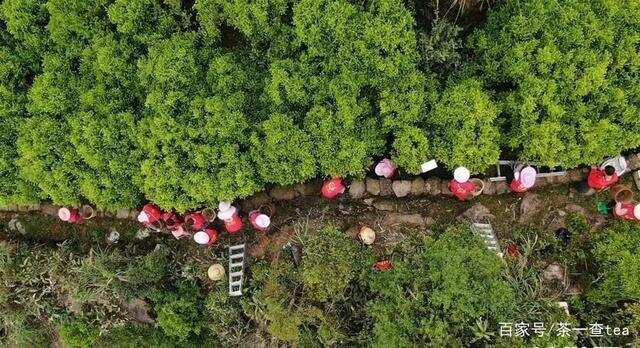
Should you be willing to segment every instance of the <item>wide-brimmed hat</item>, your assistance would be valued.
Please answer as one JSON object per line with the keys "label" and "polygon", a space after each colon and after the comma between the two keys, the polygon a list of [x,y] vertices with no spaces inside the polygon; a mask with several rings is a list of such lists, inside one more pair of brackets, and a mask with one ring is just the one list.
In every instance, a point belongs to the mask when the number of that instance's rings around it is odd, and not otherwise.
{"label": "wide-brimmed hat", "polygon": [[207,233],[203,231],[199,231],[194,234],[193,238],[195,242],[201,245],[204,245],[209,243],[211,238]]}
{"label": "wide-brimmed hat", "polygon": [[207,272],[209,279],[215,281],[219,280],[223,278],[225,274],[225,271],[224,267],[220,264],[214,264],[209,267]]}

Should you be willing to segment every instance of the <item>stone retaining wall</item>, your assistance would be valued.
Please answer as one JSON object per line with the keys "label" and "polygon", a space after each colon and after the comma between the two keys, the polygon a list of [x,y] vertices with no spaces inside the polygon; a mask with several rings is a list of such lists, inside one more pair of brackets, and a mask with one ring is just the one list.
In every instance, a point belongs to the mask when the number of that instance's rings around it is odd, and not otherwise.
{"label": "stone retaining wall", "polygon": [[[392,181],[388,179],[369,178],[351,181],[345,194],[348,199],[363,199],[377,197],[393,198],[431,196],[443,195],[448,196],[452,195],[448,189],[449,179],[415,177],[411,180],[398,180]],[[301,197],[319,196],[322,181],[316,179],[315,181],[288,186],[278,186],[256,194],[241,201],[240,206],[246,211],[274,201],[286,201]],[[578,168],[567,170],[567,175],[561,176],[537,178],[536,187],[545,187],[582,181],[586,179],[589,168]],[[0,208],[0,211],[23,212],[39,211],[48,215],[56,216],[59,207],[49,204],[36,204],[25,206],[12,205]],[[496,195],[505,194],[510,192],[507,181],[495,182],[483,179],[485,186],[483,194],[488,195]],[[98,211],[97,217],[110,217],[122,219],[136,219],[139,209],[121,209],[116,212]],[[629,172],[640,169],[640,154],[626,156]]]}

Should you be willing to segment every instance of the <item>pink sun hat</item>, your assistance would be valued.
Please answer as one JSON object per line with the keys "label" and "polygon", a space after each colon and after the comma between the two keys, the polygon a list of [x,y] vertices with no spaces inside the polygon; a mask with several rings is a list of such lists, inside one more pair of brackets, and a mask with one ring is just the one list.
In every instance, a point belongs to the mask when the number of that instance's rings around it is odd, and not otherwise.
{"label": "pink sun hat", "polygon": [[537,172],[533,167],[529,166],[527,166],[520,171],[520,180],[522,184],[525,188],[530,188],[534,186],[535,185]]}
{"label": "pink sun hat", "polygon": [[376,175],[381,176],[386,178],[390,178],[395,174],[396,170],[396,165],[390,160],[386,158],[384,158],[376,165],[374,170],[376,174]]}
{"label": "pink sun hat", "polygon": [[68,208],[64,207],[63,207],[58,210],[58,217],[63,221],[69,221],[71,217],[71,212]]}
{"label": "pink sun hat", "polygon": [[264,214],[259,214],[255,219],[255,221],[256,225],[262,228],[266,228],[269,227],[271,222],[270,217]]}

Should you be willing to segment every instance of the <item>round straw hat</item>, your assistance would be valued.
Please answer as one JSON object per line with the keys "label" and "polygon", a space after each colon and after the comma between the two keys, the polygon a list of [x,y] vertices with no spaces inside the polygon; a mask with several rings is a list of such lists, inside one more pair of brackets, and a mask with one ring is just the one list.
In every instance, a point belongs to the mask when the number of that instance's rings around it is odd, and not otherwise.
{"label": "round straw hat", "polygon": [[207,272],[209,279],[215,281],[219,280],[223,278],[225,274],[225,271],[224,267],[220,264],[214,264],[209,267]]}
{"label": "round straw hat", "polygon": [[376,234],[375,233],[371,228],[367,227],[362,227],[359,233],[360,240],[361,239],[364,244],[369,245],[373,244],[375,241]]}

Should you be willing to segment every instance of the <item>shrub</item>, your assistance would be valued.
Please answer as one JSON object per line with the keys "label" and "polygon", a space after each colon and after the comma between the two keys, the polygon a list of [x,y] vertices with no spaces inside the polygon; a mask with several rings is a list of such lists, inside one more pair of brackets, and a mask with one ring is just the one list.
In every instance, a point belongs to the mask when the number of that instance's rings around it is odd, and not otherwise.
{"label": "shrub", "polygon": [[168,251],[164,250],[160,250],[156,251],[153,251],[132,262],[128,267],[126,271],[126,278],[129,284],[135,286],[157,284],[166,278],[169,274],[170,259]]}
{"label": "shrub", "polygon": [[52,0],[48,0],[46,4],[50,17],[47,27],[52,41],[72,55],[78,54],[82,49],[83,45],[99,32],[106,31],[108,23],[106,20],[106,7],[110,0],[90,0],[84,1]]}
{"label": "shrub", "polygon": [[440,100],[435,103],[427,121],[428,127],[432,135],[432,150],[436,157],[450,168],[464,166],[473,172],[481,172],[498,161],[500,153],[499,145],[500,135],[496,122],[498,110],[488,94],[483,89],[481,83],[473,79],[466,79],[448,86],[444,91]]}
{"label": "shrub", "polygon": [[640,261],[640,228],[632,222],[617,222],[606,230],[601,239],[596,244],[593,252],[599,276],[597,281],[587,295],[589,300],[602,304],[613,305],[620,302],[635,301],[640,300],[640,281],[639,277]]}
{"label": "shrub", "polygon": [[[362,176],[363,172],[371,163],[372,148],[370,146],[373,140],[367,137],[372,133],[367,131],[374,119],[360,119],[359,115],[334,114],[330,110],[320,107],[314,107],[307,114],[305,118],[305,129],[310,136],[313,147],[313,153],[317,161],[320,172],[325,175],[332,176],[343,176],[347,175]],[[373,135],[374,139],[379,136]]]}
{"label": "shrub", "polygon": [[6,28],[11,35],[22,44],[28,47],[30,52],[36,57],[44,47],[48,39],[47,32],[45,26],[48,20],[48,14],[45,0],[5,0],[0,6],[0,15],[6,24]]}
{"label": "shrub", "polygon": [[122,0],[116,0],[108,7],[107,11],[110,21],[116,25],[118,32],[129,35],[142,42],[152,42],[169,35],[185,26],[188,19],[187,15],[180,7],[180,2],[173,1],[141,0],[126,1]]}
{"label": "shrub", "polygon": [[497,323],[511,319],[516,314],[513,293],[501,275],[501,263],[497,256],[486,249],[480,240],[473,236],[467,227],[451,227],[436,239],[426,238],[420,249],[405,253],[403,259],[393,259],[394,266],[391,270],[380,273],[371,273],[365,278],[372,291],[376,294],[375,299],[367,303],[367,312],[373,319],[373,345],[456,345],[476,339],[473,329],[480,322],[485,321],[490,328],[497,327]]}
{"label": "shrub", "polygon": [[59,335],[62,342],[70,347],[77,348],[88,348],[93,347],[98,338],[99,333],[99,329],[86,321],[81,319],[73,319],[75,320],[70,320],[62,324],[59,331]]}
{"label": "shrub", "polygon": [[430,151],[430,146],[428,137],[425,131],[417,127],[402,127],[396,133],[396,137],[393,144],[394,154],[393,158],[397,165],[402,166],[408,173],[417,174],[421,172],[420,164],[429,159]]}
{"label": "shrub", "polygon": [[[204,204],[212,205],[221,200],[230,200],[252,194],[260,188],[249,153],[248,116],[244,113],[251,109],[252,96],[249,92],[255,71],[242,68],[242,58],[234,55],[212,55],[207,68],[207,84],[198,82],[198,71],[206,69],[196,63],[201,52],[185,37],[176,36],[170,40],[176,42],[159,44],[156,60],[149,59],[142,65],[142,80],[152,84],[154,89],[147,97],[147,114],[138,125],[139,132],[138,141],[144,153],[141,168],[141,185],[147,197],[167,209],[175,209],[182,212]],[[181,75],[174,75],[177,69],[172,63],[176,59],[178,68],[186,71]]]}
{"label": "shrub", "polygon": [[314,159],[312,155],[312,144],[308,135],[295,125],[291,117],[280,114],[275,114],[261,124],[261,132],[253,134],[251,138],[252,149],[251,153],[252,159],[261,178],[266,182],[288,185],[307,180],[315,175]]}
{"label": "shrub", "polygon": [[240,301],[228,295],[227,283],[219,283],[212,288],[205,300],[204,305],[204,312],[207,318],[206,322],[206,326],[217,338],[221,342],[232,345],[241,343],[245,334],[249,331],[249,318],[245,316]]}
{"label": "shrub", "polygon": [[177,283],[174,289],[170,288],[153,292],[151,298],[154,302],[154,308],[157,315],[156,323],[162,329],[167,336],[172,337],[180,341],[185,341],[191,337],[200,335],[203,329],[202,304],[201,288],[195,283],[187,280],[182,280]]}
{"label": "shrub", "polygon": [[78,170],[81,166],[74,149],[68,140],[69,127],[65,121],[45,116],[36,116],[26,121],[21,128],[17,144],[20,157],[17,162],[20,167],[21,175],[27,180],[38,187],[46,196],[50,197],[55,204],[76,204],[80,201],[78,182]]}
{"label": "shrub", "polygon": [[355,243],[342,232],[333,227],[325,227],[316,234],[307,233],[303,238],[301,272],[301,280],[305,287],[305,291],[310,298],[316,301],[325,302],[331,299],[339,298],[355,275],[354,260],[357,256],[357,248]]}
{"label": "shrub", "polygon": [[230,1],[220,0],[197,0],[195,4],[197,11],[199,20],[207,36],[215,39],[220,35],[219,30],[222,21],[235,28],[255,44],[261,44],[275,39],[280,35],[290,29],[286,24],[287,14],[293,1],[289,0],[274,0],[255,2],[257,1],[237,0]]}
{"label": "shrub", "polygon": [[485,27],[473,34],[470,43],[478,55],[481,76],[491,86],[501,92],[505,122],[508,126],[505,140],[512,149],[521,150],[518,158],[555,165],[575,166],[582,163],[598,163],[604,156],[618,154],[622,149],[640,146],[638,111],[638,86],[635,82],[639,77],[637,45],[640,39],[636,34],[640,28],[637,19],[640,10],[633,1],[577,0],[566,1],[550,0],[509,0],[492,12]]}

